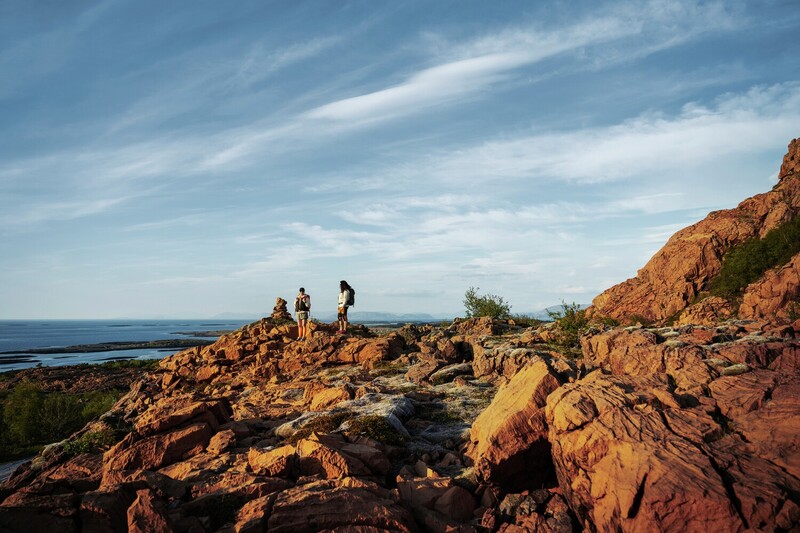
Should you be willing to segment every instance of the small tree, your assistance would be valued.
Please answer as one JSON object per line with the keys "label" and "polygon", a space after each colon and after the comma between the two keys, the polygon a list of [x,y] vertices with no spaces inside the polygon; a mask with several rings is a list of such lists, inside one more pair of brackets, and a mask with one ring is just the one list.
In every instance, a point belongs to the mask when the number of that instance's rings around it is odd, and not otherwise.
{"label": "small tree", "polygon": [[470,287],[465,293],[463,303],[465,307],[467,317],[479,317],[508,318],[510,315],[511,305],[505,302],[504,298],[496,295],[488,294],[482,296],[478,294],[479,287]]}
{"label": "small tree", "polygon": [[589,322],[586,316],[586,311],[582,309],[580,305],[574,302],[570,304],[562,301],[562,309],[559,311],[547,311],[548,315],[557,323],[560,331],[561,343],[566,346],[573,347],[579,346],[579,341],[581,334],[585,331],[588,326]]}

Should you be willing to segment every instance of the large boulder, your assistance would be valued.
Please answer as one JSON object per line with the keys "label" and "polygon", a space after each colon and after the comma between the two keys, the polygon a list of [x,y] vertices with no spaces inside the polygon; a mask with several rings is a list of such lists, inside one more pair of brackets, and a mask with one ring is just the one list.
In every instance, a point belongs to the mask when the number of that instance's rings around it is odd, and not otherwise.
{"label": "large boulder", "polygon": [[509,487],[539,486],[552,472],[550,453],[550,444],[547,439],[548,432],[544,410],[548,396],[563,383],[545,360],[536,357],[530,365],[516,374],[508,384],[500,388],[489,407],[481,413],[472,425],[470,437],[472,447],[471,455],[475,463],[476,472],[480,478]]}
{"label": "large boulder", "polygon": [[407,510],[400,506],[391,492],[373,483],[358,480],[354,478],[346,478],[337,480],[325,480],[310,483],[280,492],[273,503],[267,529],[271,533],[315,533],[321,531],[373,531],[411,532],[417,529],[413,518]]}
{"label": "large boulder", "polygon": [[501,322],[490,317],[475,317],[464,319],[456,319],[450,327],[451,330],[463,336],[490,336],[499,333],[502,327]]}
{"label": "large boulder", "polygon": [[34,531],[53,532],[78,532],[78,514],[80,497],[77,493],[54,494],[39,494],[27,491],[14,493],[3,501],[0,505],[0,531],[12,533],[26,533]]}
{"label": "large boulder", "polygon": [[319,475],[328,479],[338,479],[346,477],[363,476],[370,476],[373,472],[359,459],[341,451],[339,443],[333,443],[334,439],[321,437],[312,433],[311,439],[301,439],[297,445],[297,453],[300,458],[301,472],[307,475]]}
{"label": "large boulder", "polygon": [[137,440],[134,433],[130,434],[119,443],[104,454],[104,475],[110,471],[140,469],[155,470],[183,459],[204,451],[213,434],[210,426],[204,422],[198,422],[165,434],[154,435]]}
{"label": "large boulder", "polygon": [[129,533],[171,533],[174,529],[168,517],[165,503],[157,499],[153,492],[148,489],[143,489],[136,492],[136,498],[127,511],[128,525],[127,529]]}
{"label": "large boulder", "polygon": [[690,408],[681,405],[682,398],[673,396],[669,381],[660,377],[611,376],[596,372],[579,382],[563,386],[548,398],[546,413],[553,456],[560,485],[572,509],[586,527],[594,530],[651,531],[698,530],[741,531],[746,529],[767,530],[789,527],[800,519],[797,497],[800,480],[775,464],[756,455],[748,443],[713,416],[716,410],[703,401]]}
{"label": "large boulder", "polygon": [[649,376],[664,374],[670,376],[680,390],[694,391],[704,386],[713,379],[714,373],[704,361],[710,355],[696,344],[666,339],[655,332],[646,329],[616,328],[611,330],[584,336],[581,340],[584,357],[592,366],[599,366],[616,375]]}
{"label": "large boulder", "polygon": [[272,477],[287,477],[291,475],[297,463],[297,454],[294,446],[290,445],[286,445],[275,449],[267,450],[263,450],[256,448],[251,448],[248,453],[248,462],[251,469],[257,474],[266,475]]}

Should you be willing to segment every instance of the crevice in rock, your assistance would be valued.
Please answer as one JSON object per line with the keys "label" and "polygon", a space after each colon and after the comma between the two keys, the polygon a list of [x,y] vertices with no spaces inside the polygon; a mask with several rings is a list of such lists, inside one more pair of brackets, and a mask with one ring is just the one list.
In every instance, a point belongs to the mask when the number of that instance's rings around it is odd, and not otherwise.
{"label": "crevice in rock", "polygon": [[552,457],[551,444],[546,440],[541,440],[532,444],[527,451],[499,464],[491,481],[502,481],[502,486],[510,492],[517,492],[558,486],[558,481]]}
{"label": "crevice in rock", "polygon": [[[708,459],[709,463],[718,475],[729,499],[746,530],[750,528],[749,524],[743,513],[741,501],[736,494],[733,484],[733,480],[724,468],[722,468],[713,456],[702,446],[691,440],[687,439],[674,431],[671,427],[664,414],[660,413],[662,421],[663,421],[667,430],[674,435],[684,440],[693,446]],[[711,416],[725,429],[729,420],[718,411]],[[638,489],[642,490],[641,485]]]}
{"label": "crevice in rock", "polygon": [[764,393],[764,403],[765,403],[771,400],[772,398],[773,391],[775,390],[776,386],[772,386],[767,388]]}
{"label": "crevice in rock", "polygon": [[635,495],[631,506],[627,514],[628,519],[635,518],[639,511],[640,506],[642,501],[645,489],[646,482],[648,474],[645,474],[640,482]]}
{"label": "crevice in rock", "polygon": [[728,496],[744,526],[745,529],[749,529],[750,527],[748,522],[742,511],[742,505],[740,500],[736,494],[733,485],[733,480],[726,470],[719,465],[714,457],[698,447],[699,450],[708,458],[709,462],[719,476]]}

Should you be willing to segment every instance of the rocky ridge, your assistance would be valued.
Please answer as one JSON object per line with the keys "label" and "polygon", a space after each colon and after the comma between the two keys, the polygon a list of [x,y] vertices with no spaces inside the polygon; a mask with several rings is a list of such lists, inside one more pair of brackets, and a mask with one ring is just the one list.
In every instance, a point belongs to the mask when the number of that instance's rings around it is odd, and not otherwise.
{"label": "rocky ridge", "polygon": [[164,360],[108,413],[69,439],[74,444],[111,431],[113,440],[76,450],[67,443],[56,444],[19,470],[0,489],[0,529],[74,531],[536,531],[675,530],[681,525],[722,527],[727,531],[790,529],[800,521],[799,389],[800,325],[735,320],[715,327],[687,325],[670,328],[594,328],[581,338],[583,358],[573,359],[541,339],[546,329],[521,328],[510,322],[471,318],[443,328],[409,326],[382,337],[360,327],[350,336],[335,335],[335,325],[313,324],[309,341],[294,342],[295,326],[270,319],[254,323],[207,346],[184,351]]}
{"label": "rocky ridge", "polygon": [[[720,270],[725,253],[734,246],[754,237],[763,237],[771,230],[792,219],[800,213],[800,138],[790,142],[778,176],[778,183],[771,191],[757,195],[742,202],[735,208],[710,213],[705,219],[676,233],[668,241],[633,278],[627,280],[605,291],[594,299],[590,313],[625,321],[638,320],[660,323],[677,316],[701,297]],[[738,311],[742,317],[768,318],[774,312],[786,313],[787,306],[800,298],[797,281],[797,271],[794,267],[793,274],[785,272],[746,290],[749,298]],[[791,264],[796,265],[799,260],[796,256]],[[759,303],[768,298],[769,303]],[[784,266],[776,269],[783,272]]]}

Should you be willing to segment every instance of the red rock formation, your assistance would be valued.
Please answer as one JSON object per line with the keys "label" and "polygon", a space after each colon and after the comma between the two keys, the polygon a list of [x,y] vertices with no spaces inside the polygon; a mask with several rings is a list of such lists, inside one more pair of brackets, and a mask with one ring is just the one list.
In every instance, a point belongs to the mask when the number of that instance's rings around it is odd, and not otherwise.
{"label": "red rock formation", "polygon": [[282,298],[278,297],[276,300],[271,317],[274,320],[292,320],[292,317],[287,308],[287,301]]}
{"label": "red rock formation", "polygon": [[769,271],[759,280],[748,286],[745,290],[742,302],[738,312],[739,316],[746,319],[795,318],[800,314],[800,254],[796,254],[789,263]]}
{"label": "red rock formation", "polygon": [[734,314],[734,309],[732,304],[725,299],[720,297],[710,297],[704,299],[697,303],[686,308],[681,315],[677,322],[678,325],[694,324],[697,325],[713,325],[729,318]]}
{"label": "red rock formation", "polygon": [[[722,530],[791,528],[800,518],[800,435],[796,432],[800,419],[800,324],[779,326],[763,321],[732,321],[722,325],[594,330],[582,339],[583,360],[564,357],[542,343],[545,331],[527,331],[506,322],[466,320],[451,328],[409,327],[380,338],[363,329],[350,337],[335,336],[335,326],[315,325],[308,341],[296,342],[291,325],[265,319],[219,339],[214,345],[183,351],[162,361],[159,369],[139,380],[110,413],[72,437],[72,441],[99,429],[119,436],[119,441],[71,458],[60,443],[17,472],[0,489],[0,531],[68,531],[165,530],[186,532],[255,531],[464,531],[571,531],[579,525],[588,530],[665,530],[716,527]],[[471,458],[463,455],[471,422]],[[506,382],[480,417],[498,382]]]}
{"label": "red rock formation", "polygon": [[736,208],[710,213],[707,218],[676,233],[654,257],[638,272],[637,276],[607,290],[595,298],[589,313],[593,316],[605,316],[623,320],[638,316],[650,321],[662,321],[682,311],[704,290],[719,271],[724,253],[733,246],[753,237],[763,237],[768,231],[793,218],[800,210],[800,163],[798,159],[800,139],[795,139],[790,144],[779,175],[779,182],[772,191],[755,196],[740,203]]}
{"label": "red rock formation", "polygon": [[587,528],[603,531],[617,530],[628,531],[712,531],[771,530],[790,527],[800,519],[800,508],[795,500],[800,480],[769,461],[753,454],[748,443],[737,434],[728,434],[701,403],[696,407],[681,407],[682,398],[673,396],[667,383],[656,378],[609,376],[596,372],[580,382],[565,385],[548,398],[547,415],[555,465],[560,483],[573,509]]}
{"label": "red rock formation", "polygon": [[128,533],[172,533],[174,529],[170,522],[166,511],[166,507],[162,502],[158,500],[150,489],[137,490],[135,502],[127,509],[128,523]]}
{"label": "red rock formation", "polygon": [[414,520],[389,491],[375,484],[351,478],[317,481],[280,492],[275,499],[268,521],[268,532],[273,533],[292,533],[318,531],[361,531],[365,533],[381,531],[410,532],[415,530]]}
{"label": "red rock formation", "polygon": [[287,477],[291,476],[297,463],[297,454],[294,446],[290,445],[286,445],[275,449],[265,451],[255,448],[250,449],[248,455],[248,462],[250,467],[255,473],[272,477]]}
{"label": "red rock formation", "polygon": [[562,382],[547,362],[538,358],[522,370],[505,386],[500,389],[489,407],[478,416],[471,428],[472,456],[479,479],[501,484],[505,487],[538,486],[551,474],[549,452],[550,445],[547,439],[547,426],[544,419],[544,407],[548,395],[559,387]]}

